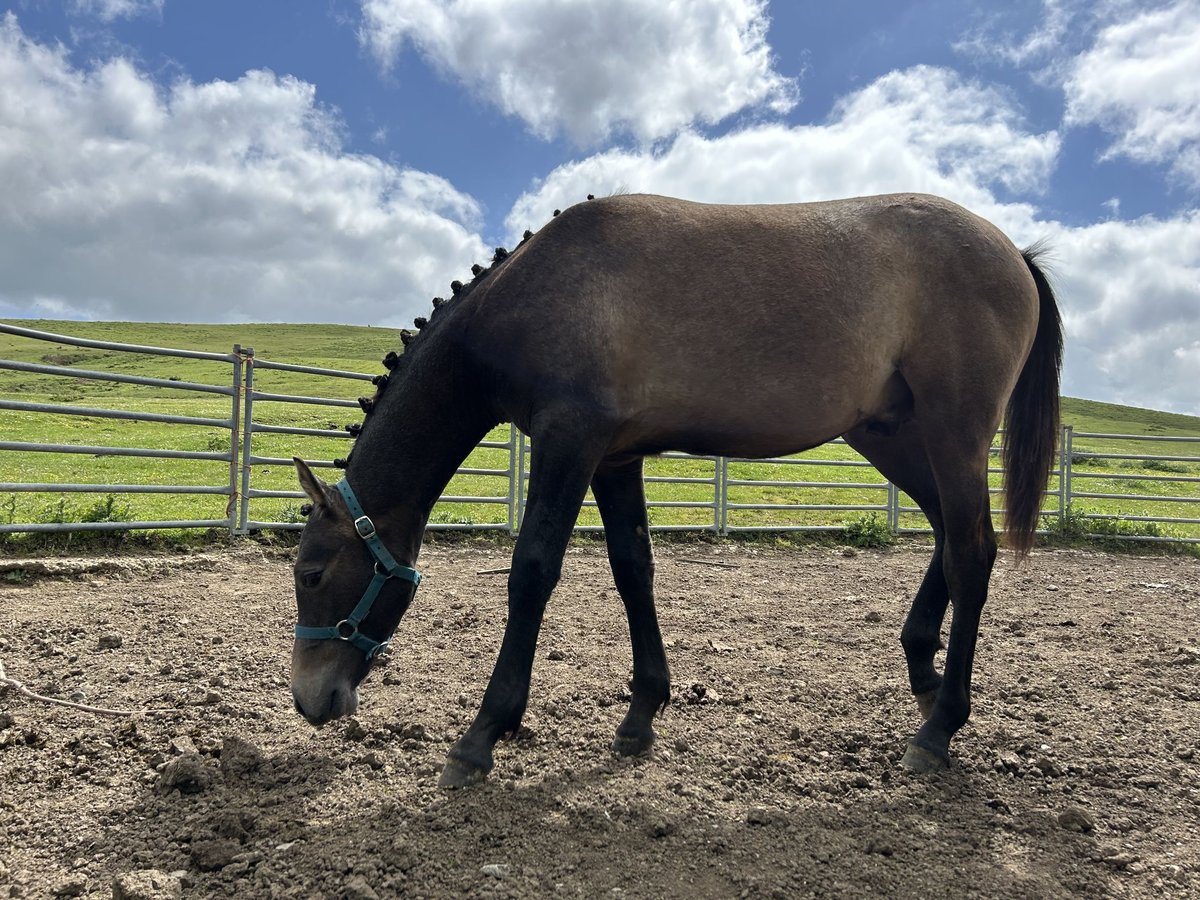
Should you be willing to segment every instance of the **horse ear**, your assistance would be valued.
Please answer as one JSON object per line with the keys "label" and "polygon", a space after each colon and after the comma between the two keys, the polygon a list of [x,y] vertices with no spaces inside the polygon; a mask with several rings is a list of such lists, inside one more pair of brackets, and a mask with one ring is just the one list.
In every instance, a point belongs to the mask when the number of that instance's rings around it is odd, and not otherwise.
{"label": "horse ear", "polygon": [[299,481],[303,490],[312,501],[315,508],[327,504],[326,486],[311,470],[303,460],[297,457],[292,458],[297,471]]}

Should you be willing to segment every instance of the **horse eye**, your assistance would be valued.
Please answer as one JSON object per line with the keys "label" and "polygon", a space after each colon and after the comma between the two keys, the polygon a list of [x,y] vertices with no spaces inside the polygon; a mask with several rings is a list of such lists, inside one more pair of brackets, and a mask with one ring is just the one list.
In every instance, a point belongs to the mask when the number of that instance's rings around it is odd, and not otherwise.
{"label": "horse eye", "polygon": [[323,571],[317,571],[304,574],[300,578],[301,586],[307,588],[313,588],[318,585],[323,575]]}

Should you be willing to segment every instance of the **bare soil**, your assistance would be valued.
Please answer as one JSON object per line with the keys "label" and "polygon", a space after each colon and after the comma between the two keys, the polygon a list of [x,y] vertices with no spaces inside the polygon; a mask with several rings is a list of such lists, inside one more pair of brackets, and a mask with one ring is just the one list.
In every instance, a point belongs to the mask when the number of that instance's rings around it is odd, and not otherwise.
{"label": "bare soil", "polygon": [[505,615],[504,575],[508,551],[501,545],[435,544],[421,558],[427,577],[386,666],[364,683],[359,714],[315,732],[293,711],[287,682],[293,608],[288,553],[249,548],[232,553],[66,566],[41,577],[8,573],[0,588],[0,663],[33,691],[88,704],[148,711],[135,718],[112,718],[41,703],[0,687],[0,896],[449,897],[1100,897],[1200,896],[1200,560],[1039,550],[1019,569],[1001,556],[977,653],[973,718],[954,743],[955,763],[945,774],[916,777],[898,768],[905,741],[920,722],[907,686],[897,634],[929,556],[925,545],[866,552],[819,548],[784,552],[727,544],[667,544],[658,550],[659,607],[676,685],[651,758],[617,760],[607,747],[627,701],[630,654],[625,617],[598,546],[573,547],[541,635],[526,728],[498,748],[496,769],[485,785],[448,795],[435,786],[445,752],[474,715],[498,647]]}

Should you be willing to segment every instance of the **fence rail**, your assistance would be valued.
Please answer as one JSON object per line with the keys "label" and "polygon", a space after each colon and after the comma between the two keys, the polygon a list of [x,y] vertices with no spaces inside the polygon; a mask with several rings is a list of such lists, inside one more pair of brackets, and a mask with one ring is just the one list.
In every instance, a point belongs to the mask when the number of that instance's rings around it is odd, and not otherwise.
{"label": "fence rail", "polygon": [[[0,524],[0,533],[220,527],[236,535],[267,529],[299,529],[303,523],[253,514],[260,501],[302,500],[301,491],[262,485],[259,474],[276,466],[291,467],[292,445],[284,444],[285,455],[272,454],[263,442],[280,449],[280,439],[350,442],[349,434],[331,425],[299,424],[291,405],[341,411],[359,407],[354,399],[259,389],[255,382],[256,370],[311,376],[354,389],[373,378],[369,374],[266,360],[238,344],[227,354],[82,339],[0,323],[0,331],[32,340],[122,353],[201,360],[229,368],[216,384],[0,359],[0,369],[65,380],[77,379],[143,387],[205,397],[227,404],[219,415],[203,416],[0,398],[0,409],[28,415],[154,423],[161,426],[200,427],[219,431],[205,451],[10,439],[0,440],[0,452],[59,454],[226,463],[225,473],[216,484],[48,482],[31,478],[0,483],[0,493],[185,494],[225,498],[224,516],[133,521],[59,522],[9,522]],[[655,531],[689,530],[725,534],[770,531],[837,531],[846,526],[824,514],[834,513],[882,517],[892,534],[929,533],[928,523],[919,509],[889,481],[853,480],[855,471],[873,467],[839,440],[830,443],[840,458],[818,458],[810,454],[760,460],[667,453],[659,457],[687,472],[664,474],[652,464],[646,479]],[[1052,520],[1081,522],[1093,535],[1132,540],[1200,541],[1200,456],[1185,452],[1200,443],[1200,436],[1140,435],[1076,431],[1065,425],[1044,513]],[[460,504],[500,510],[497,521],[435,519],[430,529],[496,529],[514,533],[520,530],[529,475],[529,441],[512,427],[505,440],[484,440],[476,450],[488,458],[464,464],[455,477],[496,482],[495,492],[479,486],[476,493],[446,492],[438,508]],[[659,485],[683,489],[691,499],[663,499],[654,495]],[[580,530],[600,530],[589,499]],[[1152,527],[1134,530],[1121,523],[1176,526],[1178,534],[1159,534]],[[305,460],[314,467],[334,468],[334,460],[323,455]],[[833,481],[811,474],[814,468],[846,473]],[[1170,445],[1167,453],[1137,452],[1159,444]],[[819,503],[803,494],[819,490]],[[1162,505],[1178,509],[1181,515],[1167,514]],[[83,435],[88,429],[63,426]]]}

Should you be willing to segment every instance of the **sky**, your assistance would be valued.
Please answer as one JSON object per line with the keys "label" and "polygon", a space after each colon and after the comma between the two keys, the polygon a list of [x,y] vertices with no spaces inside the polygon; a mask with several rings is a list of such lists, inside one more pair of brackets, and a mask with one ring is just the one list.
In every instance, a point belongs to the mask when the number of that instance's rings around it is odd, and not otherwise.
{"label": "sky", "polygon": [[949,197],[997,223],[1019,246],[1045,239],[1067,331],[1064,394],[1200,415],[1200,0],[917,0],[792,0],[18,0],[0,5],[0,317],[197,322],[332,322],[402,327],[479,262],[588,194],[647,191],[709,202],[797,202],[898,191],[923,191]]}

